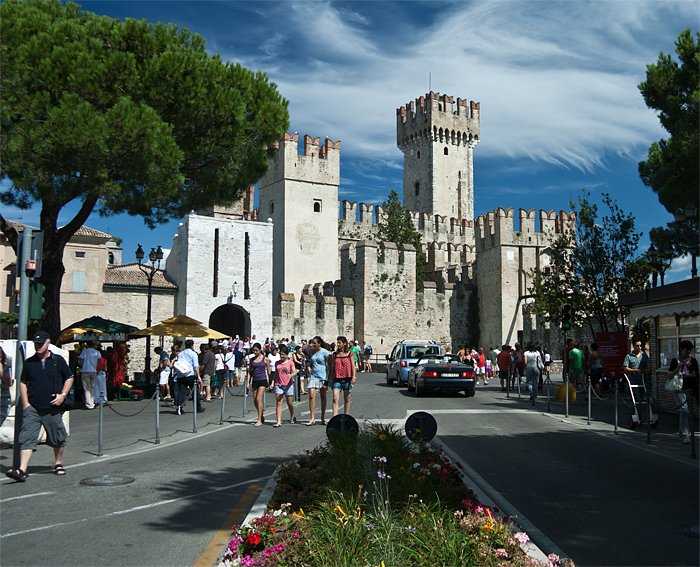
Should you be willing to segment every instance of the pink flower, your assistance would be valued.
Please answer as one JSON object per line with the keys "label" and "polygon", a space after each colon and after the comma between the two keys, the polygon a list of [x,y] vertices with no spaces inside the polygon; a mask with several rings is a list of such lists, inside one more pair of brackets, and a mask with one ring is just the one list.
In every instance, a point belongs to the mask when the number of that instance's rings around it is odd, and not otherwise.
{"label": "pink flower", "polygon": [[475,513],[482,513],[486,510],[485,509],[481,504],[478,504],[478,505],[473,508],[475,509],[473,509]]}
{"label": "pink flower", "polygon": [[503,548],[498,548],[500,549],[496,549],[494,553],[497,558],[508,558],[509,556],[507,551]]}
{"label": "pink flower", "polygon": [[555,567],[560,564],[560,557],[556,554],[552,553],[548,555],[549,565],[548,567]]}
{"label": "pink flower", "polygon": [[515,534],[514,533],[514,537],[520,544],[524,544],[527,543],[530,539],[528,535],[524,532],[519,532]]}
{"label": "pink flower", "polygon": [[294,531],[293,534],[294,537],[298,537],[300,536],[300,532],[296,531]]}

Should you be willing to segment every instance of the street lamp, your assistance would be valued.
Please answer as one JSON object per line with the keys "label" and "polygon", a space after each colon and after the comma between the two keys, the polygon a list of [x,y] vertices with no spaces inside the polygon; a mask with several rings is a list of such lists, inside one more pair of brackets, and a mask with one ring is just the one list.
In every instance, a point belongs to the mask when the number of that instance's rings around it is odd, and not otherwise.
{"label": "street lamp", "polygon": [[664,279],[666,268],[660,256],[660,254],[652,242],[647,252],[647,260],[653,271],[652,274],[652,286],[653,288],[657,287],[657,279],[660,275],[660,283],[662,287],[664,284]]}
{"label": "street lamp", "polygon": [[232,293],[234,298],[237,296],[238,286],[237,280],[236,282],[235,280],[232,286]]}
{"label": "street lamp", "polygon": [[[151,327],[152,297],[152,286],[154,277],[156,273],[160,268],[160,263],[165,255],[160,245],[156,249],[152,248],[148,255],[149,263],[143,264],[145,253],[140,243],[135,253],[139,269],[144,273],[147,279],[147,317],[146,326]],[[151,336],[146,336],[146,352],[144,374],[145,379],[150,383],[151,367]]]}
{"label": "street lamp", "polygon": [[680,208],[676,209],[674,216],[675,223],[681,227],[688,227],[689,234],[688,238],[691,243],[688,251],[691,255],[691,278],[697,278],[697,255],[698,251],[697,232],[698,211],[696,207],[693,203],[688,203],[684,209]]}

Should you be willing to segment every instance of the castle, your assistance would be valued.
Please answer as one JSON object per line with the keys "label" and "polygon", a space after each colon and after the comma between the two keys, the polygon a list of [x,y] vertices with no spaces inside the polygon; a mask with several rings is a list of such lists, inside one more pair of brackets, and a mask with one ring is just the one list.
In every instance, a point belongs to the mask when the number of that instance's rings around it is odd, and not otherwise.
{"label": "castle", "polygon": [[165,269],[178,286],[176,312],[190,315],[225,333],[264,336],[329,337],[344,335],[371,343],[377,352],[387,352],[396,341],[408,337],[433,339],[455,348],[478,338],[481,345],[491,347],[520,340],[525,324],[531,270],[547,266],[547,245],[575,219],[569,212],[499,209],[474,218],[474,183],[473,152],[480,139],[480,103],[431,92],[396,110],[397,145],[404,155],[403,202],[421,236],[429,267],[421,290],[416,285],[416,249],[376,240],[377,224],[384,215],[380,206],[339,200],[341,142],[305,135],[300,156],[298,134],[287,134],[279,141],[267,172],[259,181],[258,208],[252,209],[254,186],[247,190],[242,201],[232,206],[218,206],[187,216],[178,231]]}

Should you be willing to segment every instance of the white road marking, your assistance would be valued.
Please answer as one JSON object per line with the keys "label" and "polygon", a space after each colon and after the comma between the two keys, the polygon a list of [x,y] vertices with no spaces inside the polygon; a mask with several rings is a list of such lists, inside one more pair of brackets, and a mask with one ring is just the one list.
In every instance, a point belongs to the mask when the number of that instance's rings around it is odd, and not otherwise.
{"label": "white road marking", "polygon": [[123,510],[120,510],[97,516],[42,526],[10,533],[0,535],[0,539],[5,539],[11,537],[50,529],[69,525],[73,525],[126,514],[134,512],[142,511],[194,498],[198,498],[206,495],[231,489],[258,482],[269,477],[262,477],[249,480],[199,493],[181,497],[139,506]]}
{"label": "white road marking", "polygon": [[0,500],[1,503],[4,503],[16,500],[28,498],[39,496],[42,496],[54,494],[54,492],[49,491],[47,492],[42,492],[24,495],[20,496],[12,497]]}

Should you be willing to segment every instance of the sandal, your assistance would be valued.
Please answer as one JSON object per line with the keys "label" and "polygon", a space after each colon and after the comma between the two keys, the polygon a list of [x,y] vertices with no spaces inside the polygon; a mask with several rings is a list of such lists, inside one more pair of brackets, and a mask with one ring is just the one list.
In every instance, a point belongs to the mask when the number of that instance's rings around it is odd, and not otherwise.
{"label": "sandal", "polygon": [[21,469],[17,468],[18,469],[10,469],[5,472],[6,476],[13,479],[18,482],[26,482],[29,475]]}
{"label": "sandal", "polygon": [[304,425],[308,426],[312,426],[315,425],[315,421],[310,421],[312,422],[308,422]]}
{"label": "sandal", "polygon": [[258,422],[253,425],[256,427],[260,427],[264,424],[260,423],[262,422]]}
{"label": "sandal", "polygon": [[59,464],[55,464],[53,468],[54,472],[57,476],[62,476],[66,475],[66,471],[62,464],[60,462]]}
{"label": "sandal", "polygon": [[282,424],[280,423],[275,423],[273,427],[278,428],[280,428]]}

